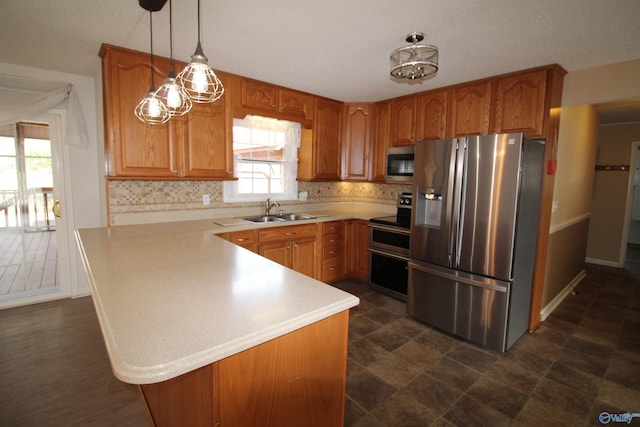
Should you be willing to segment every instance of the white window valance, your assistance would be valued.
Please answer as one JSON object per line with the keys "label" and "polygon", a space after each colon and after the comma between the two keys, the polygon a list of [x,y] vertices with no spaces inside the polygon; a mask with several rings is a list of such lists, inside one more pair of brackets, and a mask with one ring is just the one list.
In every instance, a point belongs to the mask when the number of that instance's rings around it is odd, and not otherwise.
{"label": "white window valance", "polygon": [[0,74],[0,126],[30,119],[47,112],[53,108],[61,107],[67,110],[66,134],[65,143],[70,145],[87,146],[89,141],[88,133],[82,110],[72,84],[64,82],[48,81],[13,75]]}

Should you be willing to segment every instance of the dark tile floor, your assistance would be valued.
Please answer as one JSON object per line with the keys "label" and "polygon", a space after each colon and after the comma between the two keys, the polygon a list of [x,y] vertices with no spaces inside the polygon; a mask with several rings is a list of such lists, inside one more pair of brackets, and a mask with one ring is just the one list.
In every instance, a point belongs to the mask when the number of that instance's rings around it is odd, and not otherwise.
{"label": "dark tile floor", "polygon": [[[507,353],[497,353],[460,340],[418,323],[406,315],[404,303],[370,290],[362,282],[344,281],[335,285],[359,296],[362,303],[351,311],[348,360],[345,426],[369,427],[384,426],[559,426],[601,425],[599,415],[604,411],[612,414],[640,413],[640,262],[631,262],[625,270],[588,265],[586,277],[533,334],[525,334]],[[640,425],[640,418],[633,418],[631,425]]]}

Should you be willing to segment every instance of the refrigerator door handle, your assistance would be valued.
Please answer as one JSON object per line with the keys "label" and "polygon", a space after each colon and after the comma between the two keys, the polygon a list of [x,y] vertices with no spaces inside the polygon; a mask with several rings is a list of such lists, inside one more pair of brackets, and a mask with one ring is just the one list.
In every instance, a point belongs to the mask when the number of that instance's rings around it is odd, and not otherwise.
{"label": "refrigerator door handle", "polygon": [[461,255],[462,242],[464,227],[466,196],[465,198],[467,182],[468,162],[468,145],[467,140],[465,138],[463,152],[461,181],[459,197],[460,195],[460,204],[457,229],[456,244],[455,267],[459,266]]}
{"label": "refrigerator door handle", "polygon": [[463,272],[441,269],[435,266],[429,267],[410,261],[408,263],[408,267],[433,275],[437,276],[457,282],[464,283],[469,285],[481,287],[499,292],[506,293],[508,290],[508,286],[502,282],[492,279],[468,274]]}

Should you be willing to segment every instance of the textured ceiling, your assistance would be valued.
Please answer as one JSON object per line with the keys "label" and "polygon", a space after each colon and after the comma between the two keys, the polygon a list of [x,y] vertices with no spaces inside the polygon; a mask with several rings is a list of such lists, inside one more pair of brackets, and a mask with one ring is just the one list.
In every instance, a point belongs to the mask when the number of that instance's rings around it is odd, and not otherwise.
{"label": "textured ceiling", "polygon": [[[214,68],[348,102],[374,101],[556,62],[569,71],[640,58],[640,0],[422,0],[417,1],[381,0],[203,0],[202,5],[202,46]],[[99,47],[102,42],[149,52],[148,13],[139,6],[137,0],[1,0],[0,8],[0,62],[99,77]],[[389,78],[389,53],[406,44],[404,37],[413,30],[426,33],[425,41],[438,47],[440,52],[440,71],[435,77],[419,83],[399,83]],[[197,0],[173,0],[174,32],[174,56],[187,62],[196,45]],[[154,52],[169,56],[168,5],[154,15]]]}

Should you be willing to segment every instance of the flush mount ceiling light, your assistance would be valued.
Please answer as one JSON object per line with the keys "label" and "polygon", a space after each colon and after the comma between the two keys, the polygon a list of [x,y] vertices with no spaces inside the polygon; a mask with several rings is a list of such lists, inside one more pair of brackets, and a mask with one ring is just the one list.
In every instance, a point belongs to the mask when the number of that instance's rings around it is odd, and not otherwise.
{"label": "flush mount ceiling light", "polygon": [[152,11],[149,9],[150,25],[150,90],[135,108],[135,115],[143,122],[147,124],[165,124],[171,117],[167,108],[156,94],[156,90],[153,79],[154,68],[153,63],[153,38]]}
{"label": "flush mount ceiling light", "polygon": [[413,44],[411,45],[397,49],[392,52],[390,58],[390,64],[391,68],[390,73],[393,78],[401,80],[410,80],[423,79],[435,75],[438,70],[438,50],[435,46],[424,44],[419,44],[424,38],[424,34],[420,32],[414,32],[407,35],[406,41]]}
{"label": "flush mount ceiling light", "polygon": [[198,0],[198,40],[196,49],[191,58],[191,62],[179,73],[176,79],[180,85],[182,85],[189,97],[195,102],[202,103],[213,102],[220,98],[224,92],[224,88],[221,82],[213,70],[208,64],[208,59],[204,54],[201,46],[200,21],[200,0]]}
{"label": "flush mount ceiling light", "polygon": [[183,87],[177,83],[174,70],[172,32],[172,2],[169,0],[169,23],[170,45],[170,70],[168,75],[165,79],[163,83],[157,91],[156,94],[166,106],[171,116],[180,116],[184,115],[190,111],[192,107],[192,102]]}

